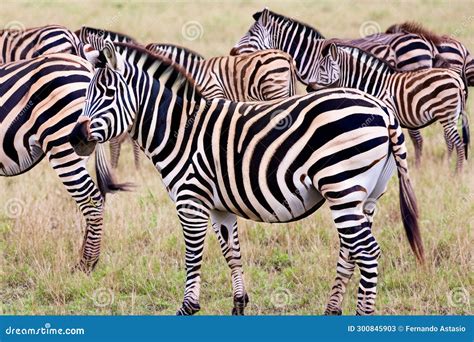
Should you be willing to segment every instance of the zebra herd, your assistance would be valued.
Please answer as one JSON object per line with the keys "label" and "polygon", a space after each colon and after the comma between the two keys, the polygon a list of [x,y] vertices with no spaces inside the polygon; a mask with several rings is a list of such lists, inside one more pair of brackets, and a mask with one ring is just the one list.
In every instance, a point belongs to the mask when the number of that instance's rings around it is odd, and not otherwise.
{"label": "zebra herd", "polygon": [[[129,189],[128,184],[117,183],[113,170],[117,166],[120,144],[127,139],[133,139],[136,165],[140,148],[154,164],[176,209],[184,234],[185,246],[186,282],[183,302],[176,314],[189,315],[199,311],[200,273],[204,244],[209,219],[219,240],[222,253],[231,271],[234,307],[232,314],[243,314],[249,300],[244,281],[237,224],[237,216],[260,222],[291,222],[311,215],[327,201],[339,236],[340,246],[335,279],[324,314],[341,314],[346,287],[357,265],[361,274],[356,314],[374,314],[380,248],[371,230],[376,201],[382,196],[394,171],[398,174],[401,219],[414,255],[422,262],[424,257],[415,195],[408,175],[407,155],[402,127],[407,128],[415,145],[416,162],[420,163],[422,140],[419,130],[437,120],[442,124],[449,152],[456,148],[457,158],[456,171],[461,173],[469,142],[469,129],[466,111],[467,88],[474,85],[474,61],[466,48],[453,38],[435,35],[412,23],[393,25],[387,32],[353,40],[327,39],[309,25],[265,9],[253,15],[255,23],[230,51],[230,55],[206,59],[198,53],[177,45],[157,43],[143,45],[127,35],[86,27],[74,33],[57,25],[19,31],[0,31],[0,176],[13,176],[26,172],[46,157],[85,217],[86,229],[78,268],[88,273],[95,267],[100,254],[105,193]],[[98,187],[86,169],[87,159],[95,151]],[[112,170],[108,165],[103,146],[108,140],[111,144]],[[296,79],[307,86],[308,95],[296,95]],[[462,139],[457,130],[458,118],[462,118]]]}

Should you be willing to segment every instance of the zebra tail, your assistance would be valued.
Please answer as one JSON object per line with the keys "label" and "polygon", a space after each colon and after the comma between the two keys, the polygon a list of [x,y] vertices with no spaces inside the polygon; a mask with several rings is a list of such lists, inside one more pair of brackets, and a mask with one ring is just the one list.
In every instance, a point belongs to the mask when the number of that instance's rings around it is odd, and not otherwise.
{"label": "zebra tail", "polygon": [[392,122],[389,127],[389,134],[391,142],[391,147],[397,167],[399,183],[400,210],[405,232],[412,250],[420,263],[424,263],[424,250],[420,231],[418,223],[418,209],[415,195],[408,173],[407,153],[404,136],[400,125],[392,113]]}
{"label": "zebra tail", "polygon": [[467,161],[468,158],[468,149],[470,142],[470,132],[468,118],[467,112],[464,110],[461,111],[462,129],[462,137],[465,153],[465,157]]}
{"label": "zebra tail", "polygon": [[451,66],[450,62],[439,54],[436,54],[433,60],[433,67],[436,68],[442,68],[449,69]]}
{"label": "zebra tail", "polygon": [[114,193],[118,191],[131,191],[135,185],[132,183],[117,183],[115,175],[112,170],[109,166],[104,149],[103,144],[97,144],[96,148],[95,159],[96,174],[98,186],[101,194],[105,202],[106,194],[109,193]]}

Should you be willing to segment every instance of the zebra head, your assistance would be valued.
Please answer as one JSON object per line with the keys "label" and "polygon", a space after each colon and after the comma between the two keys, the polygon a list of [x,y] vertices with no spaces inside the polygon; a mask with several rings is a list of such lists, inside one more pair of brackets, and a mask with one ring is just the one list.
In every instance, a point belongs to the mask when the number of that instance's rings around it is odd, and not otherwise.
{"label": "zebra head", "polygon": [[312,91],[320,89],[329,87],[335,85],[340,78],[339,53],[340,53],[335,43],[329,43],[322,51],[322,57],[318,63],[316,63],[313,78],[308,84],[307,91]]}
{"label": "zebra head", "polygon": [[239,41],[232,49],[230,53],[232,56],[244,53],[249,53],[254,52],[260,50],[271,49],[275,48],[272,41],[272,32],[271,13],[267,7],[263,10],[255,13],[253,17],[255,21],[248,31]]}
{"label": "zebra head", "polygon": [[135,93],[128,84],[126,77],[131,75],[130,65],[124,61],[121,55],[117,53],[112,42],[106,40],[103,44],[103,49],[95,50],[96,54],[92,54],[91,47],[86,46],[96,67],[94,74],[86,94],[86,104],[82,114],[72,132],[70,138],[71,144],[78,155],[89,155],[93,152],[96,143],[102,143],[120,135],[128,130],[132,124],[137,112],[137,102]]}

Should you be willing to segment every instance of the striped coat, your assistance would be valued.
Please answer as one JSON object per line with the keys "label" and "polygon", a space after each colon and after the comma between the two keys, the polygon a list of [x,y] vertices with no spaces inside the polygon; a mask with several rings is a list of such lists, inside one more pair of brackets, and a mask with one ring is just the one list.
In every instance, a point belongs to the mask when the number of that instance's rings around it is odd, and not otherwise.
{"label": "striped coat", "polygon": [[403,33],[407,35],[414,34],[419,35],[432,44],[436,53],[449,63],[449,67],[459,74],[464,80],[465,78],[467,86],[474,86],[474,63],[473,58],[466,46],[451,36],[441,36],[429,31],[418,24],[413,22],[408,22],[401,24],[393,25],[388,28],[386,32],[393,34]]}
{"label": "striped coat", "polygon": [[78,39],[76,35],[63,26],[55,25],[47,25],[47,26],[18,30],[8,29],[0,31],[0,64],[33,58],[42,55],[56,53],[68,53],[81,56],[82,53]]}
{"label": "striped coat", "polygon": [[206,59],[194,52],[175,45],[165,44],[149,44],[146,48],[150,51],[168,58],[180,65],[193,77],[202,90],[204,96],[209,99],[223,98],[235,101],[265,101],[285,98],[295,95],[296,77],[293,59],[287,54],[278,50],[261,51],[239,56],[225,56]]}

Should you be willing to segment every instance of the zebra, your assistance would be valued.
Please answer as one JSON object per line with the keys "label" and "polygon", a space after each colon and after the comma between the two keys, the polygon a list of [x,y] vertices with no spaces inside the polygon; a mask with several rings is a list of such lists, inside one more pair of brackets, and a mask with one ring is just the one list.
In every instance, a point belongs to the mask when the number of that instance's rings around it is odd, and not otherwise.
{"label": "zebra", "polygon": [[[304,85],[314,84],[323,47],[327,46],[328,42],[319,31],[308,25],[266,9],[253,15],[255,22],[249,30],[232,49],[230,54],[234,55],[272,48],[280,49],[290,54],[295,60],[298,78]],[[388,62],[400,71],[412,71],[430,68],[438,63],[433,45],[428,42],[423,38],[415,34],[397,33],[399,34],[377,34],[359,39],[350,40],[336,39],[330,40],[343,45],[353,45],[361,48]],[[416,148],[415,155],[421,155],[419,148],[423,143],[420,130],[409,129],[409,134]]]}
{"label": "zebra", "polygon": [[[91,39],[107,39],[116,42],[121,42],[139,45],[138,41],[133,37],[120,33],[112,31],[84,26],[75,32],[83,46],[91,46]],[[141,152],[139,147],[129,136],[126,132],[123,135],[113,139],[109,142],[110,152],[110,161],[112,168],[117,169],[121,150],[121,145],[126,141],[131,141],[132,145],[135,169],[140,169],[140,158]]]}
{"label": "zebra", "polygon": [[197,73],[200,67],[200,63],[204,61],[205,57],[197,52],[187,48],[177,45],[173,44],[157,43],[149,43],[145,48],[149,51],[163,56],[168,58],[184,68],[186,72],[192,75]]}
{"label": "zebra", "polygon": [[193,314],[199,310],[200,272],[204,242],[209,218],[218,237],[223,254],[231,270],[234,303],[233,314],[243,314],[249,299],[245,289],[237,227],[237,216],[262,222],[290,222],[313,214],[327,199],[341,240],[336,279],[326,309],[326,314],[341,314],[342,301],[346,286],[357,264],[361,272],[357,309],[357,314],[373,314],[375,306],[378,258],[381,250],[370,230],[375,200],[382,195],[395,167],[398,172],[401,216],[411,247],[418,259],[423,260],[423,249],[414,192],[409,179],[403,132],[391,109],[372,96],[355,89],[327,89],[317,93],[266,102],[233,102],[223,99],[207,100],[194,80],[179,67],[168,59],[133,45],[107,42],[100,54],[106,58],[106,64],[97,68],[87,92],[87,105],[71,134],[76,142],[73,147],[79,155],[89,155],[94,147],[128,130],[160,173],[168,194],[174,203],[183,229],[186,249],[186,284],[182,306],[177,311],[178,315]]}
{"label": "zebra", "polygon": [[473,58],[466,46],[451,36],[440,36],[426,29],[418,23],[412,22],[406,22],[406,23],[391,25],[386,31],[386,33],[393,34],[400,33],[413,34],[417,34],[433,44],[438,54],[442,57],[449,63],[449,67],[459,74],[466,82],[467,86],[474,86],[473,63],[474,65]]}
{"label": "zebra", "polygon": [[234,101],[265,101],[290,97],[296,94],[296,75],[294,62],[291,56],[279,50],[272,50],[260,51],[239,56],[224,56],[205,59],[200,55],[183,47],[169,44],[148,44],[145,49],[169,58],[184,68],[193,78],[200,87],[204,96],[208,99],[225,98]]}
{"label": "zebra", "polygon": [[[268,49],[280,49],[290,54],[295,60],[297,66],[299,79],[306,84],[311,81],[314,76],[313,65],[319,56],[326,39],[319,31],[309,25],[300,22],[296,20],[271,11],[267,8],[253,15],[255,22],[248,31],[231,50],[230,54],[234,55]],[[402,71],[410,71],[432,67],[434,55],[432,45],[424,39],[415,34],[376,34],[358,39],[335,39],[341,43],[355,45],[391,63],[396,68]]]}
{"label": "zebra", "polygon": [[24,30],[18,29],[6,29],[0,31],[0,64],[19,61],[17,60],[30,59],[42,55],[54,53],[69,53],[80,56],[83,54],[78,39],[75,34],[64,27],[59,25],[48,25],[41,27],[29,28]]}
{"label": "zebra", "polygon": [[86,221],[86,229],[81,251],[81,258],[76,268],[88,272],[92,270],[98,261],[100,250],[105,193],[125,189],[125,185],[115,184],[113,177],[108,168],[101,148],[96,151],[96,168],[99,190],[96,186],[86,168],[87,159],[75,153],[70,142],[69,135],[84,107],[86,90],[92,78],[92,65],[78,56],[60,53],[0,65],[0,176],[15,176],[26,172],[36,166],[45,156],[70,195],[74,199]]}
{"label": "zebra", "polygon": [[[446,69],[427,69],[411,72],[398,72],[385,62],[357,47],[349,46],[342,46],[330,42],[322,52],[323,59],[319,62],[314,88],[330,86],[356,88],[362,90],[383,100],[387,99],[393,99],[395,113],[402,126],[413,129],[421,128],[435,121],[439,121],[443,127],[446,140],[449,146],[455,146],[457,153],[457,171],[461,170],[464,159],[467,155],[469,139],[467,116],[465,112],[467,90],[460,76],[452,70]],[[459,136],[457,130],[457,121],[462,114],[463,121],[463,142]],[[421,157],[422,145],[416,147],[416,160],[418,164]]]}

